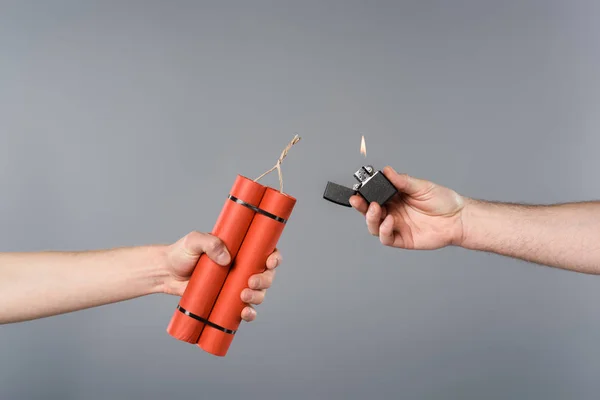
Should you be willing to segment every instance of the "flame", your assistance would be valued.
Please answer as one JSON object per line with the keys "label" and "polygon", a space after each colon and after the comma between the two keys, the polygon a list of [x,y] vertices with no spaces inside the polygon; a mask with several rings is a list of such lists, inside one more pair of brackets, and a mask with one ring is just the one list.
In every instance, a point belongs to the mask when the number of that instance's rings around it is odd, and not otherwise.
{"label": "flame", "polygon": [[366,157],[367,153],[366,152],[366,147],[364,135],[363,135],[361,139],[360,152],[360,153]]}

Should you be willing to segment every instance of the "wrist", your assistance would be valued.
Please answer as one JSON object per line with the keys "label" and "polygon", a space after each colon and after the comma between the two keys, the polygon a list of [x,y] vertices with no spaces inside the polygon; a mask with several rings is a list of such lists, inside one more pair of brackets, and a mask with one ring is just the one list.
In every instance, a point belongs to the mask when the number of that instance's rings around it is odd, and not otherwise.
{"label": "wrist", "polygon": [[454,245],[459,247],[468,248],[469,246],[473,228],[473,214],[474,208],[478,208],[478,201],[467,197],[463,197],[463,208],[460,213],[459,220],[459,228],[455,236],[455,240],[453,242]]}
{"label": "wrist", "polygon": [[148,266],[148,274],[150,289],[149,287],[150,293],[164,293],[169,281],[171,277],[170,267],[168,262],[167,251],[167,246],[161,245],[144,246],[143,248],[147,255],[146,263]]}
{"label": "wrist", "polygon": [[485,224],[485,220],[490,217],[491,208],[489,208],[490,204],[489,202],[468,198],[465,201],[465,205],[461,214],[462,230],[462,234],[459,246],[466,249],[475,250],[479,249],[482,239],[482,224]]}

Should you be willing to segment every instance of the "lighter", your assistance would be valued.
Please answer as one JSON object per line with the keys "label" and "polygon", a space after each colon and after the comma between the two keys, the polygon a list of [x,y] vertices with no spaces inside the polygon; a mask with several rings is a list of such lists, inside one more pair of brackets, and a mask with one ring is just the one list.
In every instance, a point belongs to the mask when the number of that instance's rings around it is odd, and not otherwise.
{"label": "lighter", "polygon": [[333,182],[328,182],[324,191],[323,198],[336,204],[348,207],[352,207],[348,200],[354,195],[359,194],[369,203],[376,202],[380,205],[384,204],[392,198],[398,191],[381,171],[375,171],[372,165],[363,166],[353,174],[358,181],[351,189]]}
{"label": "lighter", "polygon": [[[283,183],[280,166],[291,146],[301,140],[297,135],[284,150],[273,168],[254,180],[238,175],[230,191],[213,229],[212,234],[220,238],[229,250],[232,261],[230,266],[221,266],[211,261],[204,253],[200,258],[168,326],[167,332],[176,339],[197,345],[207,352],[219,356],[225,356],[241,321],[241,313],[246,304],[240,300],[241,291],[248,286],[248,280],[251,275],[264,271],[267,258],[274,250],[296,203],[296,199],[283,192]],[[279,191],[256,182],[274,169],[278,169],[280,184]]]}

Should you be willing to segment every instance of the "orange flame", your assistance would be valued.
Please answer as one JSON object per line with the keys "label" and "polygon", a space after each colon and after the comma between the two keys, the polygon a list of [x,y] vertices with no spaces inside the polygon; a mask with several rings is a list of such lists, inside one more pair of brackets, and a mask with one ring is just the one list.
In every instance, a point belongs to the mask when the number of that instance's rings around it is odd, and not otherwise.
{"label": "orange flame", "polygon": [[360,153],[364,156],[366,157],[367,153],[366,152],[366,147],[364,135],[363,135],[361,140]]}

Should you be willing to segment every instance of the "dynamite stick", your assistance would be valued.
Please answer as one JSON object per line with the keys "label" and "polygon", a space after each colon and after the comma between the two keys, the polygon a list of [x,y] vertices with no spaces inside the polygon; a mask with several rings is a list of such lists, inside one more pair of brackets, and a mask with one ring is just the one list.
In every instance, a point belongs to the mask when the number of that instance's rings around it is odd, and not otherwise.
{"label": "dynamite stick", "polygon": [[[217,265],[204,253],[199,259],[185,291],[169,324],[167,331],[170,335],[179,340],[194,344],[198,341],[210,312],[215,302],[228,273],[228,266]],[[256,208],[259,204],[264,194],[266,187],[238,174],[211,233],[223,241],[229,252],[232,260],[236,256],[254,216]]]}
{"label": "dynamite stick", "polygon": [[[239,174],[234,184],[211,233],[221,239],[229,251],[233,265],[237,264],[237,257],[256,215],[267,216],[271,214],[260,207],[266,191],[277,193],[277,196],[270,195],[270,197],[288,199],[281,204],[293,201],[287,212],[285,207],[281,209],[269,202],[265,202],[266,209],[284,215],[273,220],[279,224],[283,224],[287,220],[296,201],[290,196],[283,194],[283,180],[281,170],[281,163],[286,156],[290,148],[301,139],[296,135],[283,151],[275,166],[257,178],[253,181]],[[204,254],[200,258],[167,329],[169,334],[179,340],[196,344],[208,327],[216,329],[228,335],[230,331],[209,321],[209,316],[214,305],[219,297],[229,272],[229,266],[222,266],[215,263]],[[257,183],[263,177],[277,168],[279,174],[280,192]],[[256,273],[263,271],[266,259],[273,252],[281,231],[276,236],[275,243],[262,262],[262,269],[256,269]],[[247,285],[248,276],[243,285],[238,287],[237,297],[240,301],[241,292]],[[236,311],[240,320],[243,307]],[[252,246],[248,246],[248,252],[252,252]]]}
{"label": "dynamite stick", "polygon": [[273,252],[296,203],[296,199],[271,188],[267,188],[234,263],[231,268],[215,304],[208,318],[209,323],[205,328],[198,343],[203,350],[217,356],[225,356],[231,344],[235,334],[241,322],[241,312],[246,305],[240,298],[240,294],[247,285],[248,279],[253,275],[264,271],[267,258]]}

